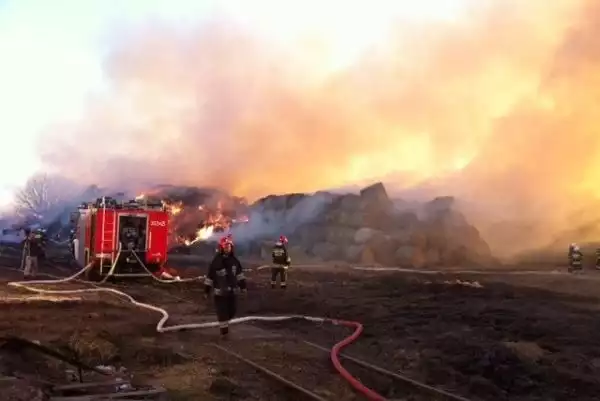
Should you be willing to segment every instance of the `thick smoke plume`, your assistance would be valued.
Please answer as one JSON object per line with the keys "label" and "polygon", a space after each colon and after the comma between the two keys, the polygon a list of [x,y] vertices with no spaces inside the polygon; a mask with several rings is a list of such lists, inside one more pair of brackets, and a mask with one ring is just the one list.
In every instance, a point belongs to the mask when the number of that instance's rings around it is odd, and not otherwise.
{"label": "thick smoke plume", "polygon": [[[600,139],[597,114],[600,96],[600,7],[597,1],[571,0],[482,0],[457,22],[399,25],[386,40],[367,50],[363,58],[345,69],[323,74],[311,49],[300,46],[285,49],[222,16],[192,30],[156,25],[119,32],[106,60],[106,71],[112,82],[109,92],[91,99],[79,123],[53,127],[41,153],[46,164],[56,172],[101,185],[121,186],[131,181],[216,186],[251,198],[273,193],[312,191],[384,177],[399,190],[418,185],[440,195],[455,194],[464,200],[465,210],[475,217],[494,247],[503,252],[552,242],[560,232],[600,216],[590,206],[600,193]],[[588,240],[600,230],[586,231]]]}

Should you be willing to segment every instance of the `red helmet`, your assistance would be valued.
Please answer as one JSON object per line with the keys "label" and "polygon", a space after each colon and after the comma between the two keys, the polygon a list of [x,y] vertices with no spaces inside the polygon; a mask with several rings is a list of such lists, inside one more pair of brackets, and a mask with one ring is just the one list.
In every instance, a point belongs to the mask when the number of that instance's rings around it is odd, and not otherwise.
{"label": "red helmet", "polygon": [[279,238],[279,242],[280,242],[285,245],[286,244],[288,243],[288,240],[286,236],[282,235]]}
{"label": "red helmet", "polygon": [[233,246],[233,242],[229,236],[225,236],[227,237],[222,237],[219,242],[219,249],[222,250],[228,245]]}

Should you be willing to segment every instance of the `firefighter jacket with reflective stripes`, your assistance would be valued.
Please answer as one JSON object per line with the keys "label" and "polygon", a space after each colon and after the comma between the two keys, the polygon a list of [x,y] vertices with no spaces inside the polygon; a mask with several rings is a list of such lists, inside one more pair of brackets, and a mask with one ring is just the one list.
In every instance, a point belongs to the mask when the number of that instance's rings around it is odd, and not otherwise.
{"label": "firefighter jacket with reflective stripes", "polygon": [[272,250],[272,260],[273,264],[286,266],[291,263],[291,259],[289,256],[286,246],[283,243],[279,242],[275,244]]}
{"label": "firefighter jacket with reflective stripes", "polygon": [[240,261],[232,254],[217,253],[215,256],[209,267],[209,269],[205,279],[205,291],[208,295],[213,289],[216,296],[223,295],[233,291],[238,287],[244,291],[246,288],[246,281]]}
{"label": "firefighter jacket with reflective stripes", "polygon": [[581,266],[582,264],[583,259],[583,255],[581,251],[571,251],[569,255],[569,262],[571,266]]}

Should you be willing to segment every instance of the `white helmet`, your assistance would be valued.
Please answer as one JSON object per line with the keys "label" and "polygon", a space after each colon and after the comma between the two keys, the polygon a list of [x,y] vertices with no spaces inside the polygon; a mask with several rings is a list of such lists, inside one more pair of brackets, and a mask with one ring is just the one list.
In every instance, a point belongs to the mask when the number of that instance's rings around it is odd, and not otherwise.
{"label": "white helmet", "polygon": [[579,251],[580,249],[579,245],[575,244],[577,243],[572,243],[570,246],[570,248],[574,251]]}

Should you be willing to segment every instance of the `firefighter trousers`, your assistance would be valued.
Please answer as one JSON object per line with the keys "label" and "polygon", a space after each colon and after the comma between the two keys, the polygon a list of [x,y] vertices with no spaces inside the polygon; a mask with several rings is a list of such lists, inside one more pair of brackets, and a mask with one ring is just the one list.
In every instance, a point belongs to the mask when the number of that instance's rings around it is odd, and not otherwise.
{"label": "firefighter trousers", "polygon": [[36,256],[25,256],[24,276],[27,276],[25,277],[35,276],[38,274],[39,266],[38,261],[38,257]]}
{"label": "firefighter trousers", "polygon": [[280,281],[280,286],[281,288],[285,288],[287,287],[287,283],[288,267],[286,266],[276,266],[271,268],[271,286],[273,289],[277,285],[277,281],[278,277]]}
{"label": "firefighter trousers", "polygon": [[237,296],[233,291],[229,291],[224,294],[220,295],[215,295],[214,298],[215,307],[217,318],[219,322],[220,332],[223,336],[229,333],[229,321],[235,317],[237,310]]}

